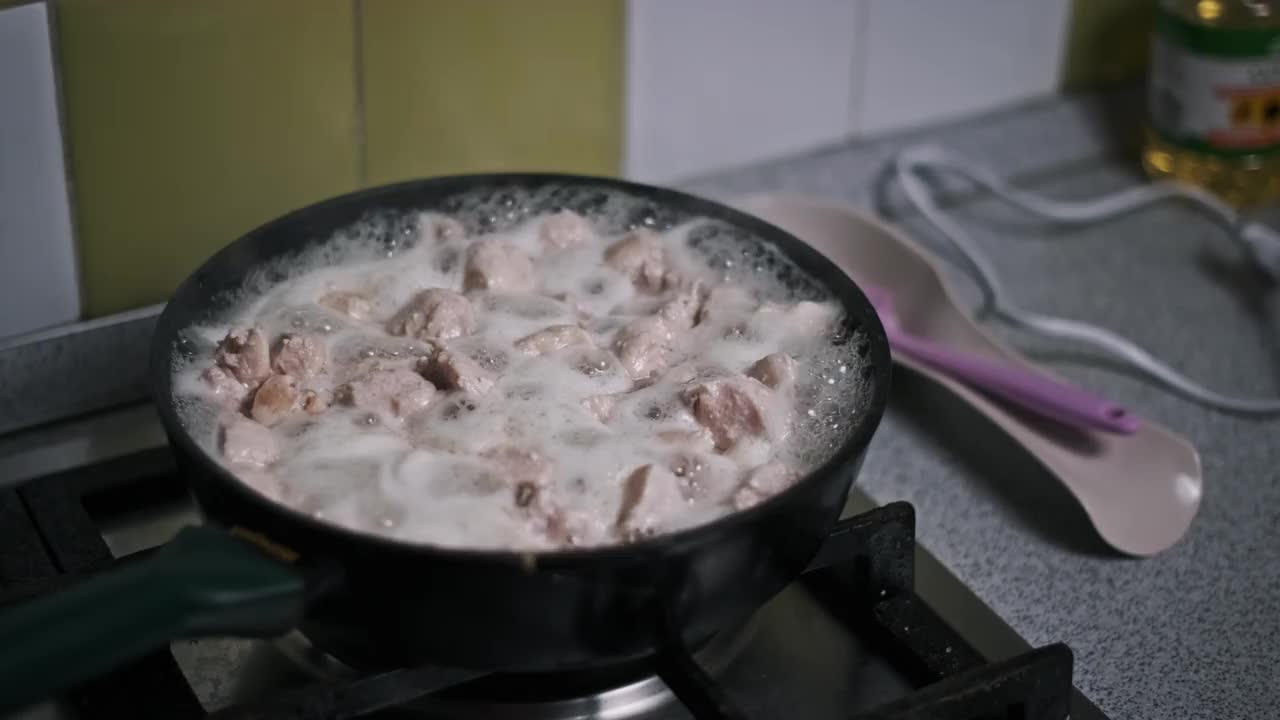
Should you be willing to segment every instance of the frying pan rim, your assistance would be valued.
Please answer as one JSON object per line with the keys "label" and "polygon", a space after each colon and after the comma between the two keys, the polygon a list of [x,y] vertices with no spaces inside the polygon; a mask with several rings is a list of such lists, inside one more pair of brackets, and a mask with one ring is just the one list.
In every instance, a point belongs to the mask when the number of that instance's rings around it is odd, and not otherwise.
{"label": "frying pan rim", "polygon": [[[550,172],[493,172],[457,174],[420,178],[366,188],[330,197],[298,208],[263,223],[224,246],[201,263],[179,284],[159,317],[151,339],[149,387],[170,440],[242,500],[269,509],[270,513],[317,533],[332,536],[356,547],[371,547],[381,552],[421,554],[478,562],[552,569],[557,565],[621,559],[701,545],[714,537],[772,513],[791,495],[852,463],[867,447],[887,407],[891,369],[887,336],[870,302],[855,281],[829,258],[791,233],[759,217],[714,200],[678,190],[605,176]],[[662,204],[713,212],[715,217],[747,230],[777,249],[815,278],[841,305],[845,313],[855,317],[870,349],[864,359],[873,369],[866,381],[871,384],[853,427],[835,453],[788,488],[748,509],[735,511],[708,522],[624,544],[528,550],[475,547],[451,547],[396,539],[327,522],[260,494],[229,471],[196,441],[178,416],[171,380],[173,349],[180,332],[191,325],[176,327],[173,317],[178,313],[179,300],[190,296],[207,301],[211,296],[197,286],[197,278],[227,261],[227,257],[269,235],[277,227],[290,225],[326,208],[348,204],[378,210],[377,198],[413,191],[428,195],[442,186],[461,185],[473,187],[508,184],[524,187],[555,184],[600,185]],[[310,238],[307,244],[325,241]]]}

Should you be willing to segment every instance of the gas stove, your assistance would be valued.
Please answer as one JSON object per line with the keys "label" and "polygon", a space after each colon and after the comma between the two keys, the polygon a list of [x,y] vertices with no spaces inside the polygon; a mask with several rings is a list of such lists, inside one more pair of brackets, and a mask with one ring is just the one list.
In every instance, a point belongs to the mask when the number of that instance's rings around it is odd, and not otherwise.
{"label": "gas stove", "polygon": [[[184,641],[20,714],[23,718],[312,719],[372,717],[673,719],[680,718],[896,718],[1060,720],[1106,718],[1072,686],[1073,655],[1064,643],[1031,648],[914,540],[914,509],[903,502],[877,506],[855,488],[845,514],[803,577],[761,609],[749,622],[692,651],[676,647],[648,661],[589,673],[528,676],[497,675],[457,668],[417,667],[371,672],[351,667],[311,646],[299,632],[268,641],[233,639]],[[128,341],[144,333],[154,315],[143,311],[122,319],[61,331],[0,347],[0,369],[13,389],[15,369],[43,378],[78,377],[62,385],[46,381],[50,401],[40,407],[11,402],[29,389],[0,399],[0,476],[22,481],[0,489],[0,608],[63,589],[81,578],[124,564],[166,542],[181,526],[201,521],[151,411],[139,394],[142,351]]]}

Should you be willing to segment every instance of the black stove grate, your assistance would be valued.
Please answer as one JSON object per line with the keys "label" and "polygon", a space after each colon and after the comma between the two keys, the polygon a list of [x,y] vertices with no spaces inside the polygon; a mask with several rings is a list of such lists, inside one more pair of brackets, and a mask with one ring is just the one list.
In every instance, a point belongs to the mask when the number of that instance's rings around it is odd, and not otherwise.
{"label": "black stove grate", "polygon": [[[911,717],[938,720],[1061,720],[1068,717],[1072,699],[1072,653],[1064,644],[1049,645],[1000,662],[988,663],[964,639],[915,596],[913,589],[914,509],[907,503],[893,503],[840,522],[802,579],[819,598],[915,678],[920,689],[896,701],[852,717],[856,720],[904,720]],[[110,569],[114,560],[89,509],[94,503],[144,503],[157,492],[184,492],[173,480],[173,459],[167,449],[157,449],[0,491],[0,607],[55,591],[88,574]],[[166,720],[331,720],[361,717],[400,705],[478,677],[476,672],[428,667],[402,669],[343,682],[319,682],[270,695],[268,699],[206,713],[171,653],[159,652],[74,690],[67,696],[82,718],[162,718]],[[682,646],[672,645],[654,661],[654,669],[696,719],[750,720]],[[160,477],[166,482],[141,482]]]}

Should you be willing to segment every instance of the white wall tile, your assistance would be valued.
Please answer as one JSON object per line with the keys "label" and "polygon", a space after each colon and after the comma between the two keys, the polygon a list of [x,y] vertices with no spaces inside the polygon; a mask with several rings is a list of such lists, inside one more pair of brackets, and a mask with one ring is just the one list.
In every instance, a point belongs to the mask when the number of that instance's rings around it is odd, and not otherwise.
{"label": "white wall tile", "polygon": [[866,75],[853,81],[862,92],[856,102],[851,129],[858,136],[933,122],[992,109],[1006,104],[1055,92],[1070,12],[1070,0],[858,0],[866,4],[861,70]]}
{"label": "white wall tile", "polygon": [[627,12],[627,92],[625,174],[640,181],[665,182],[800,151],[843,138],[848,133],[853,82],[853,52],[856,13],[854,0],[629,0]]}
{"label": "white wall tile", "polygon": [[46,6],[42,2],[0,10],[0,338],[76,319],[79,313],[79,295],[52,55]]}

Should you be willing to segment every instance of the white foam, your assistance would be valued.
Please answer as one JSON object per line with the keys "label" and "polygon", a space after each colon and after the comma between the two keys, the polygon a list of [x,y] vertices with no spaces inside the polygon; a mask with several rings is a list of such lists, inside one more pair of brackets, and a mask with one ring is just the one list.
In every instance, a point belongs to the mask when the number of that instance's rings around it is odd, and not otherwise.
{"label": "white foam", "polygon": [[[277,428],[284,455],[273,470],[288,487],[287,502],[344,526],[418,542],[469,547],[544,547],[549,541],[512,516],[510,488],[485,477],[495,469],[474,455],[499,444],[535,448],[555,462],[551,490],[576,510],[612,521],[622,500],[622,478],[641,464],[670,464],[673,448],[654,436],[661,431],[698,430],[697,422],[676,398],[679,387],[669,379],[623,397],[608,425],[601,425],[581,404],[583,397],[627,391],[632,386],[619,367],[589,375],[580,370],[574,348],[542,356],[526,356],[511,348],[516,339],[553,324],[574,322],[572,307],[542,296],[470,293],[481,323],[476,334],[453,342],[451,348],[466,354],[487,348],[502,367],[495,387],[482,398],[438,397],[430,409],[402,424],[384,417],[370,426],[368,414],[338,406],[317,417],[298,416]],[[423,344],[382,333],[383,323],[420,290],[437,286],[460,290],[466,240],[436,240],[434,228],[442,216],[424,213],[401,217],[379,216],[363,222],[301,254],[255,271],[220,322],[190,331],[192,362],[179,363],[174,386],[188,429],[217,457],[217,417],[196,374],[208,366],[212,345],[232,327],[256,326],[273,338],[287,332],[309,332],[323,337],[335,367],[375,355],[393,363],[423,352]],[[682,342],[698,362],[738,373],[766,354],[785,351],[800,361],[793,430],[781,445],[747,444],[707,462],[707,483],[724,486],[665,521],[665,531],[692,525],[729,512],[725,499],[747,469],[773,458],[807,470],[829,457],[860,408],[863,391],[856,337],[833,343],[830,336],[813,338],[777,322],[751,325],[742,336],[726,338],[721,327],[695,327]],[[604,249],[635,221],[661,226],[665,219],[626,195],[550,188],[532,194],[507,191],[463,197],[450,210],[473,232],[486,228],[534,257],[542,293],[568,292],[585,311],[601,316],[638,298],[628,279],[603,266]],[[745,287],[763,301],[829,300],[818,285],[772,248],[717,221],[675,217],[663,236],[681,272]],[[540,213],[563,207],[587,211],[601,238],[585,247],[544,256],[537,230]],[[344,319],[314,304],[321,295],[334,290],[359,291],[373,300],[373,323]],[[608,349],[619,322],[603,321],[588,326],[597,346]],[[309,387],[329,388],[341,378],[324,378]],[[610,537],[592,537],[584,542],[610,542]]]}

